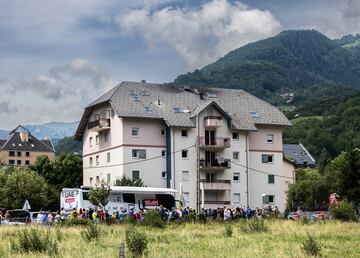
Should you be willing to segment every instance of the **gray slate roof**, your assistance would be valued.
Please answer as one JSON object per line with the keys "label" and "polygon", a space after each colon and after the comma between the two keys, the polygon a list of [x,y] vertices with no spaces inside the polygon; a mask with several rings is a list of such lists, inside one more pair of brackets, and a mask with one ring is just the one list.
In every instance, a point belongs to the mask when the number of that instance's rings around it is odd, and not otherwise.
{"label": "gray slate roof", "polygon": [[35,137],[29,132],[29,138],[28,142],[22,142],[20,137],[20,133],[14,130],[9,134],[8,139],[4,140],[0,140],[0,151],[7,151],[11,150],[18,151],[26,151],[47,152],[55,152],[54,146],[50,140],[40,140]]}
{"label": "gray slate roof", "polygon": [[[87,106],[75,136],[75,139],[81,139],[93,107],[105,102],[109,102],[117,115],[121,117],[152,118],[163,119],[169,127],[195,127],[194,120],[190,118],[213,102],[227,113],[231,120],[233,129],[244,130],[256,130],[256,125],[261,124],[286,126],[291,125],[290,121],[277,108],[258,98],[242,90],[215,88],[192,88],[171,84],[160,84],[124,81]],[[188,112],[177,113],[172,109],[177,107]],[[258,118],[251,117],[250,112],[257,112]],[[209,97],[206,93],[214,93],[217,97],[213,98]],[[203,95],[203,99],[201,99],[199,93]],[[157,104],[160,100],[160,105]]]}
{"label": "gray slate roof", "polygon": [[315,159],[312,156],[305,147],[301,144],[283,144],[283,151],[284,155],[290,158],[295,161],[295,165],[298,167],[315,167],[316,165]]}

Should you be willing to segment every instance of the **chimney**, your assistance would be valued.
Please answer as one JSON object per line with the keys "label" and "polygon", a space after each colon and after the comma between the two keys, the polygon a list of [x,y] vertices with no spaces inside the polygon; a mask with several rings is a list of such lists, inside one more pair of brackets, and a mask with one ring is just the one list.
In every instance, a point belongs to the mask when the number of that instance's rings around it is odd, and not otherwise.
{"label": "chimney", "polygon": [[29,136],[28,132],[20,132],[19,135],[20,133],[20,138],[22,142],[28,142],[29,138]]}
{"label": "chimney", "polygon": [[160,99],[158,99],[157,103],[160,107],[161,103]]}
{"label": "chimney", "polygon": [[199,95],[201,100],[205,99],[204,98],[204,93],[200,92]]}

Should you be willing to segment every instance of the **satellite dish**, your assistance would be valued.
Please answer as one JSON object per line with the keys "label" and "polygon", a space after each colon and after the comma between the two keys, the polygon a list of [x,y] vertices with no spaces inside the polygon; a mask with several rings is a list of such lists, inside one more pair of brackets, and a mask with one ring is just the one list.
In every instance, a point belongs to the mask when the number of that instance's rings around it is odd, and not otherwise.
{"label": "satellite dish", "polygon": [[31,210],[31,207],[28,200],[26,200],[24,204],[22,209],[25,210]]}

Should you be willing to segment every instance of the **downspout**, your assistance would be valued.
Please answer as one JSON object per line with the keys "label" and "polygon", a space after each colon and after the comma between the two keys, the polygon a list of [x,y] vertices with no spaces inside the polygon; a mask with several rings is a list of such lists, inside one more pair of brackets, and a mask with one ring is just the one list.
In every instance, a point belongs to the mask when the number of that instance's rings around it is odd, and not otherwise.
{"label": "downspout", "polygon": [[173,176],[172,185],[173,189],[176,189],[176,169],[175,171],[176,167],[175,168],[176,160],[176,155],[175,151],[176,153],[175,144],[175,130],[176,129],[172,128],[172,139],[173,143],[172,147],[173,163]]}
{"label": "downspout", "polygon": [[[199,113],[196,118],[197,135],[196,140],[197,158],[197,211],[200,211],[200,156],[199,139],[200,135],[199,118]],[[202,200],[202,205],[204,205],[204,200]],[[202,195],[202,198],[204,198],[204,195]],[[204,190],[201,191],[204,192]]]}
{"label": "downspout", "polygon": [[249,149],[248,134],[249,134],[247,131],[246,136],[246,191],[247,195],[246,193],[247,199],[247,206],[249,206]]}
{"label": "downspout", "polygon": [[171,155],[171,134],[170,127],[166,126],[166,134],[165,132],[166,138],[166,186],[167,188],[171,188]]}

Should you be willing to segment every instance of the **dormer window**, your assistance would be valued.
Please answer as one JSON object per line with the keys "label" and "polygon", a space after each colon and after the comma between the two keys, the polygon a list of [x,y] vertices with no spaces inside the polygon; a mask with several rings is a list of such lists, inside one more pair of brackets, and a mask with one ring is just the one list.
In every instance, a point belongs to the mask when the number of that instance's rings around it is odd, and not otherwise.
{"label": "dormer window", "polygon": [[259,118],[260,117],[258,113],[255,111],[250,111],[250,116],[253,118]]}

